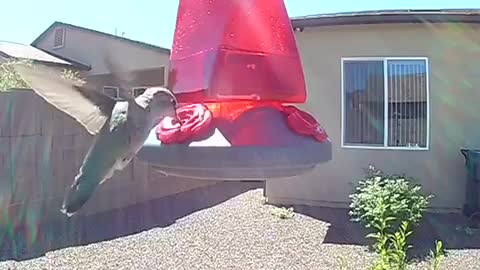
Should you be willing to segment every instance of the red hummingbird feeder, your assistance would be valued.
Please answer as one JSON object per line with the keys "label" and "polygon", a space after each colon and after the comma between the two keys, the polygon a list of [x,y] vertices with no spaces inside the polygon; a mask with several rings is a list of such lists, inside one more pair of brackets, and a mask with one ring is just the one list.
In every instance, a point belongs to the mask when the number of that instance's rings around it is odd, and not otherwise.
{"label": "red hummingbird feeder", "polygon": [[176,28],[171,56],[169,85],[176,95],[180,102],[219,102],[252,101],[259,102],[270,101],[286,103],[304,103],[306,99],[305,79],[291,24],[283,0],[214,0],[210,1],[182,0],[179,5]]}
{"label": "red hummingbird feeder", "polygon": [[168,86],[175,94],[180,105],[177,111],[180,122],[168,117],[156,127],[138,155],[167,174],[196,178],[232,180],[278,178],[298,175],[314,168],[317,164],[331,160],[331,146],[327,134],[313,116],[288,104],[305,103],[307,95],[303,70],[293,30],[283,0],[180,0],[170,61]]}

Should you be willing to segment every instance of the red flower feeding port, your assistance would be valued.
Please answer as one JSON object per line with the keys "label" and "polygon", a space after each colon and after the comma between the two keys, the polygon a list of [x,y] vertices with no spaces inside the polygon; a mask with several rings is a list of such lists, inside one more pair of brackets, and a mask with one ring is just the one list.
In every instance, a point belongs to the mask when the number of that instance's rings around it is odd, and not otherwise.
{"label": "red flower feeding port", "polygon": [[304,103],[306,99],[305,79],[293,31],[283,0],[180,0],[176,28],[170,61],[169,86],[181,104],[178,110],[179,124],[168,117],[152,131],[138,156],[166,174],[192,178],[229,180],[266,179],[296,176],[313,169],[317,164],[331,160],[331,144],[325,131],[313,116],[289,104]]}

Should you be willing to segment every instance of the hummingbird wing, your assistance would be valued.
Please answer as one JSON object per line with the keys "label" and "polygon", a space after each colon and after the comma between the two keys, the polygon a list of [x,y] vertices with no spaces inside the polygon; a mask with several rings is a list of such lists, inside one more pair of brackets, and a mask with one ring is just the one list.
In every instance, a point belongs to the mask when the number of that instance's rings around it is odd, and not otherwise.
{"label": "hummingbird wing", "polygon": [[73,182],[65,195],[60,211],[68,216],[71,216],[81,209],[93,195],[99,186],[105,181],[111,178],[114,174],[115,170],[123,169],[118,167],[120,157],[123,157],[128,150],[129,146],[129,138],[126,133],[128,131],[122,123],[117,123],[117,128],[121,128],[120,132],[113,133],[111,132],[100,132],[95,138],[86,155],[77,175],[75,177]]}
{"label": "hummingbird wing", "polygon": [[[112,76],[114,81],[119,85],[121,89],[127,90],[131,88],[128,82],[130,82],[134,81],[134,79],[131,73],[123,71],[118,67],[122,66],[117,62],[114,63],[114,61],[112,57],[108,55],[104,59],[104,63],[111,76]],[[131,102],[134,98],[135,97],[131,95],[129,91],[120,91],[120,98],[126,100],[130,100]]]}
{"label": "hummingbird wing", "polygon": [[37,64],[28,65],[22,64],[15,64],[14,69],[38,95],[58,109],[69,115],[85,127],[90,134],[94,135],[98,133],[110,117],[116,101],[108,96],[96,90],[85,87],[83,82],[78,81],[65,78],[59,70],[45,65]]}
{"label": "hummingbird wing", "polygon": [[72,216],[83,207],[92,196],[96,189],[107,180],[111,179],[116,170],[123,170],[131,161],[133,149],[142,145],[143,141],[138,142],[136,132],[132,125],[132,121],[126,119],[130,117],[129,108],[129,102],[125,101],[116,102],[109,124],[110,131],[104,130],[95,137],[93,142],[88,151],[78,173],[64,198],[62,205],[61,212],[68,216]]}

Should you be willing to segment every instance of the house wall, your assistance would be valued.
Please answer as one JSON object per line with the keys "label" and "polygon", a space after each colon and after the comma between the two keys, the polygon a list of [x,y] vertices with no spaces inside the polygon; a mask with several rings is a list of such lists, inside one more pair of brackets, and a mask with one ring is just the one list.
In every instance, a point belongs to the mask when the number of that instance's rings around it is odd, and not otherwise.
{"label": "house wall", "polygon": [[[267,196],[272,203],[295,203],[346,207],[349,202],[348,195],[353,191],[354,185],[364,174],[363,169],[372,164],[389,173],[405,173],[418,179],[422,185],[425,192],[432,193],[436,196],[432,201],[432,207],[447,210],[455,210],[463,206],[465,195],[465,176],[464,159],[459,150],[464,147],[480,147],[480,74],[480,65],[477,60],[480,56],[480,26],[460,24],[388,24],[378,25],[335,26],[308,28],[303,32],[297,32],[296,36],[304,67],[308,91],[308,101],[300,107],[310,111],[326,129],[332,141],[333,160],[320,165],[311,173],[289,179],[277,179],[267,181]],[[360,56],[420,56],[429,58],[430,100],[430,145],[428,151],[346,149],[341,147],[341,58]]]}
{"label": "house wall", "polygon": [[165,52],[126,41],[122,41],[115,38],[68,26],[65,26],[66,33],[64,47],[57,49],[53,49],[54,41],[54,30],[48,32],[42,40],[36,46],[40,48],[62,56],[66,57],[91,65],[92,69],[85,75],[90,76],[109,73],[112,72],[105,63],[105,58],[108,56],[116,66],[117,71],[132,71],[144,69],[158,68],[164,65],[166,72],[168,71],[169,53]]}
{"label": "house wall", "polygon": [[[15,90],[10,92],[0,92],[0,106],[3,112],[0,116],[0,209],[1,215],[0,226],[24,224],[34,225],[44,221],[64,217],[59,211],[66,191],[71,184],[81,165],[92,139],[82,126],[59,110],[50,105],[31,90]],[[135,158],[123,171],[117,171],[112,178],[100,186],[77,215],[88,215],[111,210],[167,196],[218,183],[214,181],[205,181],[166,176],[153,170],[152,166]]]}
{"label": "house wall", "polygon": [[[133,71],[114,76],[111,74],[105,74],[86,76],[87,87],[95,88],[101,91],[103,88],[103,86],[114,86],[119,87],[119,93],[127,91],[131,94],[133,93],[132,90],[135,87],[161,86],[165,86],[167,79],[165,75],[165,68],[161,67],[159,68],[152,68]],[[121,85],[118,84],[118,78],[122,79]]]}

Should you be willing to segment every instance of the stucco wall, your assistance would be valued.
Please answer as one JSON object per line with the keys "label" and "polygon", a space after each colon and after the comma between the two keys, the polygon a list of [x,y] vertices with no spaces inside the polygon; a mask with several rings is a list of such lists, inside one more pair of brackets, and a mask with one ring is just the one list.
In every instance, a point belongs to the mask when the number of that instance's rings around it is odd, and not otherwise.
{"label": "stucco wall", "polygon": [[50,31],[38,44],[38,47],[46,50],[81,62],[92,66],[92,70],[87,75],[105,74],[110,72],[104,61],[105,56],[109,55],[114,62],[122,66],[118,67],[124,71],[143,69],[156,68],[160,66],[168,67],[169,54],[153,49],[127,42],[121,41],[117,39],[67,26],[66,31],[64,47],[59,49],[53,49],[54,31]]}
{"label": "stucco wall", "polygon": [[[464,202],[465,186],[464,160],[458,149],[464,147],[480,147],[480,63],[480,26],[453,24],[386,24],[388,25],[338,26],[308,28],[303,32],[297,32],[296,36],[301,54],[308,87],[308,102],[301,106],[311,112],[326,129],[331,138],[333,146],[333,160],[320,166],[311,173],[290,179],[274,180],[267,181],[267,195],[270,201],[278,203],[299,203],[335,206],[348,206],[348,195],[354,188],[353,184],[363,175],[363,169],[371,163],[390,173],[406,173],[419,179],[425,191],[437,195],[432,202],[432,207],[452,209],[460,208]],[[429,58],[430,78],[430,149],[426,151],[341,149],[341,58],[358,56],[424,56]]]}

